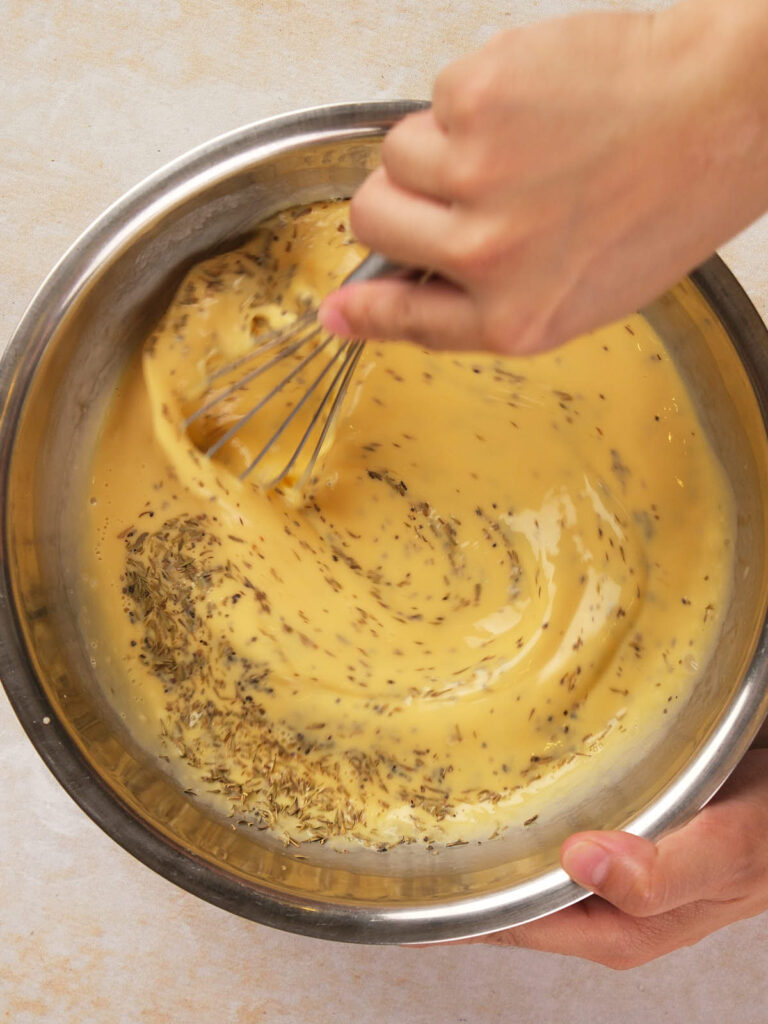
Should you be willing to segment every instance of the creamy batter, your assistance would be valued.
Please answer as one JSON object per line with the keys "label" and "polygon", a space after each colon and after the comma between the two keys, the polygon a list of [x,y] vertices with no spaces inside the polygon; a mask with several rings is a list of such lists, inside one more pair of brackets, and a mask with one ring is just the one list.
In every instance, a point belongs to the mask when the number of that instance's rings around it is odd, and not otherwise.
{"label": "creamy batter", "polygon": [[403,842],[456,843],[497,835],[511,821],[533,822],[545,785],[623,739],[625,725],[658,717],[693,686],[716,640],[732,580],[733,499],[673,363],[646,321],[637,315],[552,353],[525,359],[430,353],[408,344],[367,345],[331,443],[304,489],[262,489],[258,478],[237,479],[301,385],[286,388],[279,411],[256,417],[210,460],[200,452],[264,391],[259,377],[186,432],[182,421],[222,386],[210,378],[220,365],[248,350],[265,328],[286,326],[333,287],[365,254],[349,237],[345,203],[292,210],[272,219],[242,249],[205,261],[188,274],[163,320],[124,374],[100,435],[90,490],[91,589],[98,591],[103,642],[122,662],[118,700],[149,746],[170,757],[184,786],[225,804],[237,820],[272,829],[287,841],[358,842],[383,848]]}

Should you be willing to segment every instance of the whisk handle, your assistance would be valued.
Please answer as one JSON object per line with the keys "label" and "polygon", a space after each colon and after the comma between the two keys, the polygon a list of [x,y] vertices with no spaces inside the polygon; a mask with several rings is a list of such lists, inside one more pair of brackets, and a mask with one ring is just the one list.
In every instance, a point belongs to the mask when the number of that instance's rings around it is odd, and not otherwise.
{"label": "whisk handle", "polygon": [[347,276],[344,283],[362,282],[385,277],[400,277],[409,276],[413,273],[411,269],[397,263],[378,253],[372,252]]}

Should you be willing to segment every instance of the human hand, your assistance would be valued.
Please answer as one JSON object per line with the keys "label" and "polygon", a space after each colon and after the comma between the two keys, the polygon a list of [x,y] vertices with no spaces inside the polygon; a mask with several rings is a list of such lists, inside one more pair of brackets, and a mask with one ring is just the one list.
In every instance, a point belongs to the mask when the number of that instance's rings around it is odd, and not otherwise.
{"label": "human hand", "polygon": [[382,144],[382,166],[360,187],[351,207],[352,231],[367,245],[404,264],[431,269],[440,277],[421,284],[400,280],[353,284],[331,295],[320,308],[320,318],[328,329],[347,336],[406,338],[439,348],[479,348],[520,353],[546,348],[633,311],[663,291],[768,206],[768,6],[747,0],[689,0],[659,14],[602,13],[546,22],[500,34],[477,53],[452,63],[436,80],[432,109],[412,114],[393,128]]}
{"label": "human hand", "polygon": [[560,854],[563,867],[578,882],[597,894],[550,916],[502,932],[466,941],[527,948],[573,955],[619,969],[638,966],[681,947],[691,945],[720,928],[768,909],[768,749],[750,750],[717,797],[686,826],[654,843],[620,832],[586,832],[568,838]]}

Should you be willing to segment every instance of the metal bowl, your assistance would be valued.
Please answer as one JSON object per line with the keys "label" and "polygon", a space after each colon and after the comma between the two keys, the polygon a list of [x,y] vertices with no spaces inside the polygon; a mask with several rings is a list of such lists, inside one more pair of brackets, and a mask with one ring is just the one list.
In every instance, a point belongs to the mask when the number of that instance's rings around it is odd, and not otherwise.
{"label": "metal bowl", "polygon": [[215,140],[157,173],[108,210],[69,251],[36,295],[0,365],[0,514],[2,518],[2,579],[0,583],[0,673],[13,706],[40,755],[73,798],[116,841],[162,875],[210,902],[270,926],[338,940],[391,943],[425,941],[484,933],[542,916],[585,896],[558,866],[558,846],[576,828],[625,828],[651,839],[684,822],[715,792],[748,748],[768,708],[766,603],[768,598],[768,333],[733,277],[715,258],[645,311],[689,382],[703,422],[730,478],[738,505],[735,586],[716,653],[684,708],[653,733],[638,735],[620,758],[601,765],[601,775],[547,808],[534,829],[516,830],[485,845],[447,849],[435,855],[419,848],[341,855],[316,846],[294,850],[246,832],[194,802],[135,741],[106,696],[111,686],[109,665],[94,665],[83,619],[76,541],[85,476],[98,420],[129,353],[155,322],[186,269],[197,259],[233,244],[265,217],[288,205],[351,194],[376,162],[383,131],[416,104],[384,103],[337,106],[300,112],[251,126]]}

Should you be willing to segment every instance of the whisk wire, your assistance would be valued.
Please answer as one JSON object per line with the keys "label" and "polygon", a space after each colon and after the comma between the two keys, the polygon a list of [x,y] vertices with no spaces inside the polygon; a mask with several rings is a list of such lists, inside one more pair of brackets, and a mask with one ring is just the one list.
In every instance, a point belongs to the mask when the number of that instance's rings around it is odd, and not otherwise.
{"label": "whisk wire", "polygon": [[[272,330],[261,339],[246,353],[212,373],[208,379],[209,385],[222,376],[227,376],[254,359],[263,357],[266,353],[284,345],[302,332],[315,321],[315,313],[313,309],[297,318],[288,328],[281,330]],[[307,339],[303,338],[301,344]]]}
{"label": "whisk wire", "polygon": [[[276,354],[235,382],[219,391],[182,423],[182,429],[186,430],[197,420],[283,360],[290,357],[304,346],[316,342],[309,353],[251,409],[237,420],[205,453],[209,458],[214,455],[292,380],[327,348],[336,337],[330,334],[320,341],[316,341],[323,328],[316,322],[316,309],[303,313],[286,331],[270,332],[248,352],[227,365],[219,368],[209,378],[209,383],[231,374],[251,361],[275,350]],[[299,488],[310,476],[342,404],[365,344],[364,340],[344,340],[324,367],[249,465],[240,475],[242,480],[258,465],[320,385],[333,366],[341,359],[331,382],[320,399],[301,438],[281,472],[259,485],[269,489],[285,479],[294,468],[304,448],[324,415],[325,419],[312,454],[307,461],[298,483]],[[391,276],[424,276],[421,272],[398,266],[379,254],[371,252],[343,283]]]}
{"label": "whisk wire", "polygon": [[[273,487],[288,475],[294,467],[309,438],[312,434],[327,404],[336,391],[330,410],[327,415],[320,437],[298,485],[302,484],[314,465],[346,392],[353,371],[363,347],[364,342],[344,342],[322,369],[320,373],[306,390],[301,399],[265,444],[262,449],[240,476],[242,480],[251,473],[287,428],[340,357],[345,356],[321,399],[310,421],[287,463],[274,477],[261,484],[268,489]],[[334,337],[329,335],[328,342]]]}
{"label": "whisk wire", "polygon": [[298,482],[297,487],[301,488],[311,474],[330,429],[340,409],[347,392],[348,386],[365,345],[364,341],[356,340],[350,343],[344,362],[339,369],[320,406],[316,411],[299,448],[281,475],[270,481],[267,486],[272,487],[292,468],[305,441],[316,424],[323,410],[325,404],[333,392],[339,377],[344,374],[335,396],[321,433],[314,450]]}
{"label": "whisk wire", "polygon": [[[318,326],[308,335],[301,337],[292,344],[286,346],[268,362],[256,368],[228,387],[218,392],[206,403],[183,421],[182,428],[185,430],[213,408],[221,403],[255,379],[291,355],[319,334],[322,329]],[[246,361],[246,356],[214,374],[210,380],[229,373]],[[290,374],[270,393],[269,398],[293,378],[305,363],[302,363]],[[249,414],[238,425],[237,429],[251,419]],[[223,441],[212,449],[214,455],[225,441]],[[266,403],[261,403],[251,413],[257,412]],[[326,346],[330,340],[329,337],[322,347]],[[318,352],[314,349],[310,356]],[[284,337],[277,341],[286,341]],[[247,359],[253,358],[253,353]],[[275,348],[274,344],[268,348]]]}

